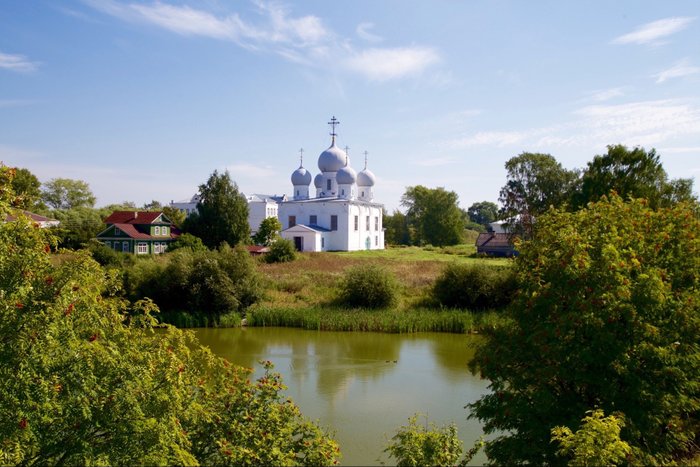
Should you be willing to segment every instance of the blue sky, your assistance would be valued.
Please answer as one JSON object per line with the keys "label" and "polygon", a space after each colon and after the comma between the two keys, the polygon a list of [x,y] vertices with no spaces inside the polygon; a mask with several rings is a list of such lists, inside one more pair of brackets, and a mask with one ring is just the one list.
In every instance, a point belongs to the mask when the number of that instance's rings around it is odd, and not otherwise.
{"label": "blue sky", "polygon": [[355,0],[351,1],[115,0],[5,0],[0,3],[0,159],[7,165],[29,168],[43,181],[58,176],[88,181],[101,205],[129,200],[141,204],[154,199],[164,202],[189,198],[214,170],[228,169],[244,193],[291,194],[290,174],[299,166],[299,149],[304,148],[304,166],[316,174],[318,155],[330,144],[328,121],[334,114],[340,121],[338,143],[349,147],[350,163],[359,172],[366,152],[369,168],[377,175],[376,198],[393,211],[408,185],[441,186],[458,193],[462,208],[483,200],[496,201],[505,179],[504,161],[524,151],[551,153],[567,168],[582,167],[610,143],[656,148],[670,177],[697,177],[700,173],[700,5],[698,1],[465,1]]}

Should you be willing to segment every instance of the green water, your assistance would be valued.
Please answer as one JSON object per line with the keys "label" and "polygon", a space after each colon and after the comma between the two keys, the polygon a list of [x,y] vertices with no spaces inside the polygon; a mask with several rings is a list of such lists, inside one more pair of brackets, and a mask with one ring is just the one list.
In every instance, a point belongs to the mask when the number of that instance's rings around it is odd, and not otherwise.
{"label": "green water", "polygon": [[[415,411],[428,414],[429,420],[440,423],[455,422],[467,450],[482,433],[478,420],[468,420],[465,405],[476,400],[487,391],[487,382],[471,375],[466,364],[472,356],[477,336],[437,333],[399,334],[308,331],[288,328],[207,329],[194,330],[200,341],[215,353],[237,364],[256,369],[256,375],[261,372],[259,361],[264,359],[273,361],[288,388],[286,392],[298,404],[305,415],[334,430],[341,447],[343,465],[378,465],[381,459],[388,464],[392,463],[382,451],[388,439]],[[472,463],[479,465],[486,460],[481,453]]]}

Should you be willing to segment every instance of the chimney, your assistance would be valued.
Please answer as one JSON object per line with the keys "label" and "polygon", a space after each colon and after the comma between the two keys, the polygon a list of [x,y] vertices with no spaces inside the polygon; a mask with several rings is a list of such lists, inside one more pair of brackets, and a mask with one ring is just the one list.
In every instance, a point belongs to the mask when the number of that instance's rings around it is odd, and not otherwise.
{"label": "chimney", "polygon": [[138,218],[138,211],[135,211],[134,214],[134,219]]}

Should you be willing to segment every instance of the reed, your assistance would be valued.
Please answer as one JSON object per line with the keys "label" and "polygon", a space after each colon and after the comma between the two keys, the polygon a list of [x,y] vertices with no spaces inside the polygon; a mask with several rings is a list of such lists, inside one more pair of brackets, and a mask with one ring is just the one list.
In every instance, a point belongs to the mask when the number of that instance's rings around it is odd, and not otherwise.
{"label": "reed", "polygon": [[387,309],[377,310],[330,308],[319,308],[273,307],[261,305],[251,308],[247,315],[247,325],[258,327],[295,327],[310,330],[339,331],[363,331],[397,333],[432,332],[467,333],[486,333],[508,322],[503,314],[494,311],[476,312],[457,310],[441,310],[419,309],[403,310]]}

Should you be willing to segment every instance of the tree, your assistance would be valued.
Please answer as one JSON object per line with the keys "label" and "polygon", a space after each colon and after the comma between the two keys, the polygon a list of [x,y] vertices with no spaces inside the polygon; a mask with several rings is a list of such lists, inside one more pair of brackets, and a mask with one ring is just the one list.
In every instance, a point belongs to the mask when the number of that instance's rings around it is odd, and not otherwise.
{"label": "tree", "polygon": [[469,208],[467,212],[470,220],[475,223],[486,226],[497,219],[498,213],[498,207],[495,203],[487,201],[473,203]]}
{"label": "tree", "polygon": [[535,238],[521,243],[515,265],[520,289],[508,311],[513,323],[496,329],[477,352],[470,368],[490,380],[490,393],[470,405],[471,415],[483,421],[486,433],[499,432],[498,436],[487,444],[486,453],[493,462],[501,464],[558,464],[556,448],[550,441],[550,429],[561,425],[575,430],[583,413],[594,408],[624,416],[625,426],[620,437],[632,447],[631,464],[658,465],[689,455],[699,431],[700,387],[700,347],[696,344],[700,329],[700,218],[696,217],[697,205],[681,203],[670,208],[652,210],[644,199],[625,202],[615,195],[571,214],[554,209],[539,218]]}
{"label": "tree", "polygon": [[291,240],[279,238],[270,245],[270,251],[265,254],[264,258],[267,263],[277,263],[290,262],[295,260],[297,255],[295,246]]}
{"label": "tree", "polygon": [[646,151],[638,146],[631,150],[623,145],[609,145],[606,155],[598,155],[590,162],[583,174],[580,191],[575,195],[576,207],[583,207],[589,202],[594,202],[613,191],[625,199],[630,197],[647,199],[652,207],[658,207],[663,204],[667,205],[673,200],[686,200],[692,197],[692,181],[688,179],[681,181],[674,181],[670,186],[667,181],[667,175],[655,150]]}
{"label": "tree", "polygon": [[171,206],[163,206],[162,211],[165,215],[172,223],[178,227],[181,227],[184,223],[186,217],[185,213],[178,209]]}
{"label": "tree", "polygon": [[507,219],[515,232],[528,236],[532,234],[535,218],[548,210],[550,206],[561,207],[569,200],[578,178],[577,172],[564,169],[554,157],[548,154],[532,153],[523,153],[508,160],[505,165],[507,172],[507,181],[500,191],[499,201],[502,205],[501,217]]}
{"label": "tree", "polygon": [[163,210],[163,206],[160,202],[156,200],[152,200],[151,202],[144,204],[143,209],[143,210],[148,211],[157,211],[159,212]]}
{"label": "tree", "polygon": [[41,195],[40,188],[41,184],[37,177],[27,169],[23,168],[14,168],[14,177],[12,181],[12,189],[16,195],[22,200],[17,207],[28,211],[41,210],[45,207],[39,202]]}
{"label": "tree", "polygon": [[[0,224],[0,401],[0,465],[243,465],[325,465],[337,463],[338,446],[326,432],[303,417],[298,408],[281,393],[282,381],[269,362],[264,362],[265,374],[255,382],[249,382],[250,371],[230,364],[199,345],[194,335],[166,326],[156,331],[155,306],[148,300],[130,304],[118,298],[116,275],[104,270],[85,253],[76,253],[54,263],[50,256],[51,234],[33,227],[26,219]],[[0,216],[5,217],[11,200],[7,190],[0,190]],[[0,182],[9,179],[6,168],[0,168]]]}
{"label": "tree", "polygon": [[385,233],[385,240],[387,244],[394,245],[410,245],[411,241],[410,233],[406,217],[403,213],[395,209],[392,215],[384,214],[383,219],[383,224],[386,230]]}
{"label": "tree", "polygon": [[179,236],[172,242],[168,246],[168,252],[172,252],[182,248],[186,248],[195,251],[203,251],[207,249],[200,238],[193,235],[186,233],[184,233]]}
{"label": "tree", "polygon": [[92,208],[96,200],[87,183],[81,180],[76,180],[64,178],[54,178],[44,184],[41,197],[43,202],[53,209],[69,209],[81,207],[87,207]]}
{"label": "tree", "polygon": [[280,221],[275,217],[268,217],[262,221],[256,233],[253,238],[254,243],[258,245],[270,246],[272,244],[279,238],[279,232],[282,228]]}
{"label": "tree", "polygon": [[407,208],[406,218],[409,226],[413,228],[414,237],[411,243],[418,244],[429,244],[437,246],[453,245],[460,243],[464,227],[460,210],[458,206],[458,195],[452,191],[447,191],[441,187],[430,189],[419,185],[414,187],[408,187],[401,200],[401,205]]}
{"label": "tree", "polygon": [[614,414],[604,418],[603,410],[591,410],[587,416],[583,418],[581,428],[574,433],[567,427],[556,427],[551,430],[553,442],[558,442],[560,446],[559,454],[570,459],[568,463],[569,467],[589,467],[619,465],[623,464],[627,456],[632,452],[628,444],[620,439],[620,432],[625,423],[622,419]]}
{"label": "tree", "polygon": [[228,171],[220,174],[215,170],[206,183],[199,186],[200,200],[197,205],[197,212],[187,217],[183,225],[185,231],[201,238],[205,245],[212,249],[224,242],[234,245],[247,241],[251,235],[248,222],[248,206],[247,201],[243,195],[239,193],[237,185],[231,179]]}
{"label": "tree", "polygon": [[59,239],[59,247],[74,249],[82,248],[86,243],[95,238],[98,233],[102,231],[105,227],[101,210],[94,209],[87,207],[79,207],[67,210],[60,210],[52,211],[51,215],[60,221],[60,225],[54,229]]}
{"label": "tree", "polygon": [[[429,427],[418,424],[418,415],[414,414],[409,419],[408,425],[400,427],[384,451],[390,454],[396,461],[396,465],[400,467],[425,466],[431,466],[435,465],[446,466],[457,465],[463,451],[463,444],[459,438],[455,424],[438,427],[432,422]],[[464,466],[472,457],[468,457],[463,461]]]}

